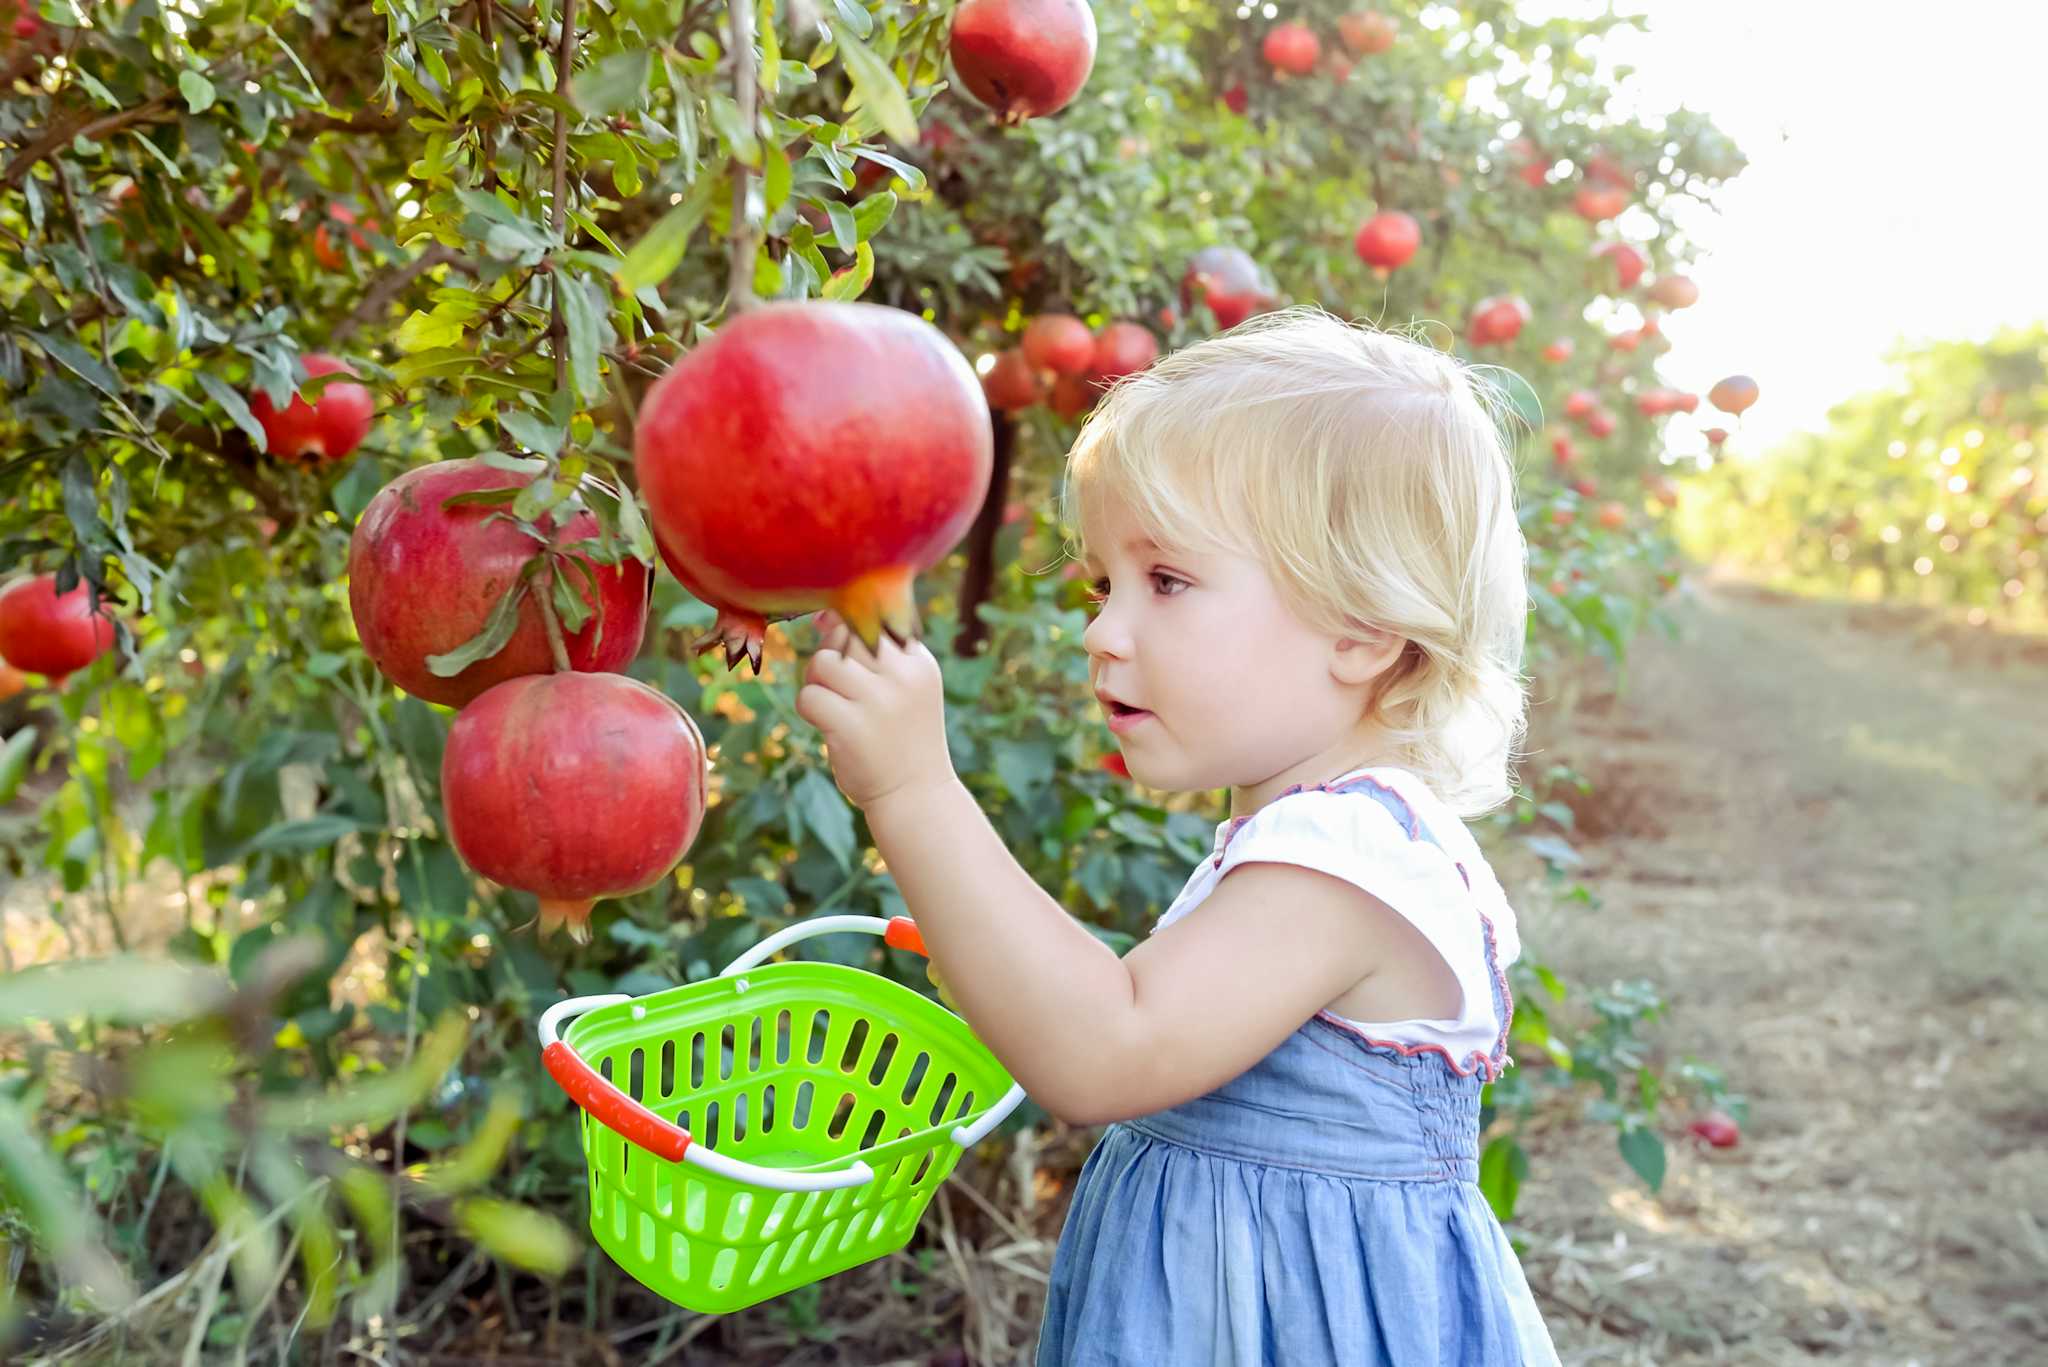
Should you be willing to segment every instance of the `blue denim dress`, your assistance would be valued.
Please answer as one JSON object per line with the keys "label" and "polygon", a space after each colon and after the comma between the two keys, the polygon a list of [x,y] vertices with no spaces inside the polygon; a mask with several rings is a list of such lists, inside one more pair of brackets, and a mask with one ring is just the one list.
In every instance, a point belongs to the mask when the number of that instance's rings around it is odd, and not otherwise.
{"label": "blue denim dress", "polygon": [[[1036,1361],[1039,1367],[1505,1367],[1558,1362],[1517,1258],[1476,1184],[1482,1071],[1459,1072],[1443,1051],[1375,1043],[1325,1013],[1311,1020],[1250,1070],[1208,1094],[1166,1111],[1110,1126],[1082,1170],[1055,1257]],[[1511,1006],[1487,936],[1502,1042]],[[1438,843],[1404,803],[1399,815],[1414,837]],[[1400,803],[1375,784],[1360,796]]]}

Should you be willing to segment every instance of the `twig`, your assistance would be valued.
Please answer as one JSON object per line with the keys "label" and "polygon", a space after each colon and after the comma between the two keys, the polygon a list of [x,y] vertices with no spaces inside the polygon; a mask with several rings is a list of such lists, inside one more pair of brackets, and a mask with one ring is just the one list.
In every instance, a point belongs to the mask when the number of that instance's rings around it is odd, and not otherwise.
{"label": "twig", "polygon": [[[745,161],[736,155],[733,165],[733,202],[726,309],[729,317],[756,306],[753,282],[759,225],[750,212],[750,174]],[[728,7],[735,98],[741,127],[749,137],[757,137],[758,77],[752,0],[731,0]]]}
{"label": "twig", "polygon": [[71,143],[77,137],[103,141],[107,135],[136,124],[156,122],[176,117],[172,107],[179,97],[166,93],[130,109],[118,111],[93,120],[72,119],[59,124],[31,143],[10,162],[4,174],[0,174],[0,189],[15,189],[34,166],[56,150]]}
{"label": "twig", "polygon": [[[563,633],[552,602],[553,589],[558,581],[559,569],[553,554],[549,554],[545,584],[535,584],[535,596],[546,632],[555,670],[558,674],[571,672],[571,665],[567,654]],[[630,492],[625,492],[622,496],[631,497]]]}
{"label": "twig", "polygon": [[380,318],[392,302],[423,274],[437,266],[455,262],[459,255],[451,248],[436,243],[400,269],[383,275],[370,287],[345,319],[336,327],[329,340],[337,346],[366,324]]}
{"label": "twig", "polygon": [[[566,111],[558,107],[555,114],[552,178],[551,227],[556,238],[563,237],[566,225],[568,123]],[[567,390],[569,363],[566,344],[566,323],[562,302],[563,278],[557,272],[551,287],[551,317],[549,335],[554,356],[556,391]],[[565,0],[561,20],[561,30],[556,59],[557,77],[556,94],[566,101],[575,54],[575,28],[577,0]]]}

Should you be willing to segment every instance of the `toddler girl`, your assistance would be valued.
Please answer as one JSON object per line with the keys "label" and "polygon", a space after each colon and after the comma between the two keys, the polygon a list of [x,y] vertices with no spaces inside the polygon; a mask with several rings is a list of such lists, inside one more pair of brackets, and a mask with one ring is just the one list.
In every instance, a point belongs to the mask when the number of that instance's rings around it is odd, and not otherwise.
{"label": "toddler girl", "polygon": [[1514,1253],[1477,1187],[1479,1089],[1505,1067],[1516,918],[1463,820],[1505,802],[1526,706],[1519,671],[1528,605],[1524,555],[1495,394],[1475,372],[1427,346],[1305,309],[1265,315],[1119,382],[1090,417],[1070,454],[1062,514],[1078,532],[1098,605],[1083,638],[1095,694],[1135,781],[1160,790],[1230,790],[1230,817],[1148,940],[1120,959],[1064,911],[1014,860],[949,764],[939,665],[921,643],[868,650],[828,616],[797,709],[822,731],[838,783],[868,823],[959,1011],[1042,1107],[1070,1123],[1110,1127],[1082,1171],[1055,1257],[1038,1354],[1039,1367],[1338,1367],[1555,1363],[1557,1359]]}

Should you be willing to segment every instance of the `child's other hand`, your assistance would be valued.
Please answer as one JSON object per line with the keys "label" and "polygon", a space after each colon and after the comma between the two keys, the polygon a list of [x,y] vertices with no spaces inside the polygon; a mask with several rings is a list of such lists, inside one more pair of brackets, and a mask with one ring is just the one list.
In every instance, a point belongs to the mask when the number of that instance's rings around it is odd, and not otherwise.
{"label": "child's other hand", "polygon": [[942,676],[938,662],[921,640],[902,646],[884,634],[873,653],[832,613],[817,614],[822,643],[809,662],[795,710],[822,733],[837,784],[848,799],[863,809],[891,794],[923,785],[947,783],[955,778],[946,741]]}

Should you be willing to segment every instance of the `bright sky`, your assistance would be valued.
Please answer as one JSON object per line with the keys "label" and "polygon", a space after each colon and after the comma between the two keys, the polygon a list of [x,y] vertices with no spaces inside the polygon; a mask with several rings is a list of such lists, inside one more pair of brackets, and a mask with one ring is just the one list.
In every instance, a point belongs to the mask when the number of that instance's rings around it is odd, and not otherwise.
{"label": "bright sky", "polygon": [[[1616,0],[1617,11],[1647,16],[1650,32],[1615,35],[1612,58],[1638,68],[1616,107],[1652,114],[1683,106],[1709,113],[1751,161],[1686,231],[1703,250],[1694,274],[1702,300],[1664,323],[1673,347],[1660,362],[1667,383],[1702,392],[1724,373],[1748,372],[1763,389],[1732,446],[1754,453],[1791,429],[1821,429],[1828,406],[1886,381],[1882,356],[1894,340],[1987,337],[2001,325],[2048,320],[2048,108],[2041,95],[2048,42],[2048,5],[2036,0],[1952,0],[1936,5],[1878,0]],[[1582,14],[1606,9],[1600,0],[1528,0],[1527,10]]]}

